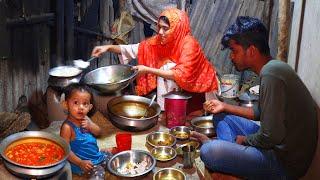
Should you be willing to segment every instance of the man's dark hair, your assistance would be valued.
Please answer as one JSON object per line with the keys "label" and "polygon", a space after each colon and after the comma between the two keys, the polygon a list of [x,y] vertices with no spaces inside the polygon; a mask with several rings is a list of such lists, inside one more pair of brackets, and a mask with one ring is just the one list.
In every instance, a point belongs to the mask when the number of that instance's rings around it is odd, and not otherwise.
{"label": "man's dark hair", "polygon": [[69,99],[74,91],[86,92],[90,94],[91,98],[90,100],[91,104],[93,100],[93,95],[90,88],[87,86],[83,84],[79,84],[73,83],[75,84],[71,84],[64,89],[65,98],[66,100]]}
{"label": "man's dark hair", "polygon": [[161,16],[160,15],[159,20],[165,21],[164,22],[170,26],[170,22],[169,19],[165,16]]}
{"label": "man's dark hair", "polygon": [[246,49],[247,48],[251,45],[255,46],[260,52],[262,54],[267,56],[270,55],[270,50],[268,42],[268,32],[266,28],[260,20],[256,18],[245,16],[239,16],[236,20],[236,22],[227,28],[222,38],[221,43],[222,44],[224,48],[230,48],[229,44],[230,40],[234,40],[237,44],[241,45],[242,47]]}

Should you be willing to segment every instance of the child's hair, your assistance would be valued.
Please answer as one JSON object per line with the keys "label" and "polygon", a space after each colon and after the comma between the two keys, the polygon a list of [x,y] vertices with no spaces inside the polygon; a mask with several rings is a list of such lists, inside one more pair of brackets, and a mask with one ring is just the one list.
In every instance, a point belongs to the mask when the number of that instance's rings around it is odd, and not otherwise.
{"label": "child's hair", "polygon": [[76,84],[71,84],[64,89],[65,98],[66,100],[70,98],[73,92],[77,90],[78,91],[82,92],[86,92],[90,94],[92,100],[93,96],[91,90],[89,87],[83,84],[78,84],[74,83]]}

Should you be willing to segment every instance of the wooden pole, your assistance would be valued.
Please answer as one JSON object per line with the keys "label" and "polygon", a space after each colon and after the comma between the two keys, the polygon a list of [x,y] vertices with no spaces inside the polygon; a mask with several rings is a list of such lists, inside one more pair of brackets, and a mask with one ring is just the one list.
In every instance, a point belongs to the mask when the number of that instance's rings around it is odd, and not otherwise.
{"label": "wooden pole", "polygon": [[278,27],[279,27],[278,34],[278,50],[277,59],[281,60],[286,62],[287,60],[288,53],[289,33],[289,28],[291,23],[290,18],[290,0],[279,0],[279,4]]}

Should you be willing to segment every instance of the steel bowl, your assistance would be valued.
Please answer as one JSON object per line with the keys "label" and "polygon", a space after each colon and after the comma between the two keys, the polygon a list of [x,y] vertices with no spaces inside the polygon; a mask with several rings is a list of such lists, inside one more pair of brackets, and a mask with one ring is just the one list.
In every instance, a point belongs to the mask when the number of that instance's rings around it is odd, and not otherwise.
{"label": "steel bowl", "polygon": [[146,138],[147,143],[151,146],[153,147],[162,146],[169,146],[171,147],[175,145],[176,143],[176,139],[172,134],[165,132],[152,132],[154,133],[150,133]]}
{"label": "steel bowl", "polygon": [[177,169],[173,168],[165,168],[161,169],[154,174],[153,179],[154,180],[162,180],[166,179],[175,180],[186,180],[186,178],[185,174],[181,171]]}
{"label": "steel bowl", "polygon": [[[155,159],[149,152],[141,150],[130,150],[128,151],[124,151],[114,155],[108,162],[107,167],[110,172],[119,177],[124,177],[122,178],[129,177],[135,177],[145,175],[150,172],[154,168],[156,164],[156,160]],[[146,168],[143,172],[139,172],[135,174],[127,173],[120,173],[124,170],[123,169],[134,166],[133,164],[141,163],[142,162],[146,164]]]}
{"label": "steel bowl", "polygon": [[[123,96],[115,97],[109,101],[107,105],[108,113],[109,118],[112,123],[119,128],[128,131],[142,131],[150,128],[157,124],[158,116],[159,116],[161,112],[160,106],[154,101],[148,109],[148,106],[151,101],[152,100],[141,96],[129,95],[125,95]],[[144,115],[147,110],[147,113],[144,117]]]}
{"label": "steel bowl", "polygon": [[182,140],[186,140],[190,138],[190,134],[191,130],[189,127],[185,126],[176,126],[170,129],[170,133],[176,137],[177,139]]}
{"label": "steel bowl", "polygon": [[175,149],[171,147],[167,146],[158,146],[156,147],[151,150],[151,154],[159,161],[169,161],[175,158],[177,154]]}
{"label": "steel bowl", "polygon": [[[21,132],[13,134],[7,137],[1,142],[0,147],[0,152],[2,157],[5,161],[5,165],[9,171],[10,171],[14,174],[18,175],[22,177],[35,178],[40,178],[47,177],[53,174],[62,168],[63,168],[69,155],[70,151],[70,147],[68,143],[64,139],[57,135],[41,131],[24,131],[26,132]],[[10,159],[5,155],[6,149],[12,145],[17,144],[21,142],[31,141],[35,141],[38,139],[44,139],[53,142],[62,147],[65,153],[63,157],[60,161],[48,165],[36,166],[26,165],[15,162]]]}
{"label": "steel bowl", "polygon": [[131,66],[127,65],[117,64],[119,65],[111,65],[103,67],[101,67],[92,71],[91,71],[85,75],[83,80],[84,82],[100,92],[105,93],[113,93],[117,91],[121,90],[128,86],[130,82],[134,81],[133,80],[136,76],[138,72],[134,70],[132,70]]}
{"label": "steel bowl", "polygon": [[213,121],[213,116],[211,115],[209,116],[204,116],[193,118],[191,121],[192,128],[197,132],[204,134],[209,137],[211,137],[215,135],[215,133]]}

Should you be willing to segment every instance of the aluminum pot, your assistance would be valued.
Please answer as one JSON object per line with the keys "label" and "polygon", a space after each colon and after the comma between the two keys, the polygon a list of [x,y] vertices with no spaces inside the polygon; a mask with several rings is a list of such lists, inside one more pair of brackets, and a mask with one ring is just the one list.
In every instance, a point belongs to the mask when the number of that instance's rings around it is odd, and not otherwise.
{"label": "aluminum pot", "polygon": [[211,115],[207,116],[203,116],[194,118],[191,120],[191,124],[194,131],[204,134],[209,137],[211,137],[215,135],[215,133],[213,121],[213,116]]}
{"label": "aluminum pot", "polygon": [[[65,164],[70,152],[70,148],[69,144],[67,144],[65,140],[59,136],[49,133],[41,131],[24,131],[26,132],[21,132],[13,134],[7,137],[1,142],[0,147],[0,151],[1,155],[4,160],[4,164],[7,168],[8,170],[14,174],[24,178],[43,178],[48,177],[54,174],[58,171],[63,168]],[[5,154],[7,147],[11,145],[11,144],[20,140],[29,139],[27,138],[35,139],[39,138],[40,139],[46,139],[54,142],[62,147],[65,153],[62,159],[59,161],[55,163],[47,165],[39,166],[32,166],[20,164],[13,161],[8,158]]]}
{"label": "aluminum pot", "polygon": [[48,85],[53,87],[64,88],[71,84],[75,83],[79,83],[82,76],[82,70],[79,69],[73,66],[60,66],[50,69],[49,72]]}
{"label": "aluminum pot", "polygon": [[[111,122],[116,126],[121,129],[129,131],[142,131],[148,129],[152,127],[157,124],[158,117],[161,111],[159,104],[154,101],[148,109],[148,107],[151,100],[145,97],[132,95],[126,95],[122,96],[116,97],[110,100],[107,105],[108,113]],[[147,116],[142,117],[145,113],[147,109]]]}

